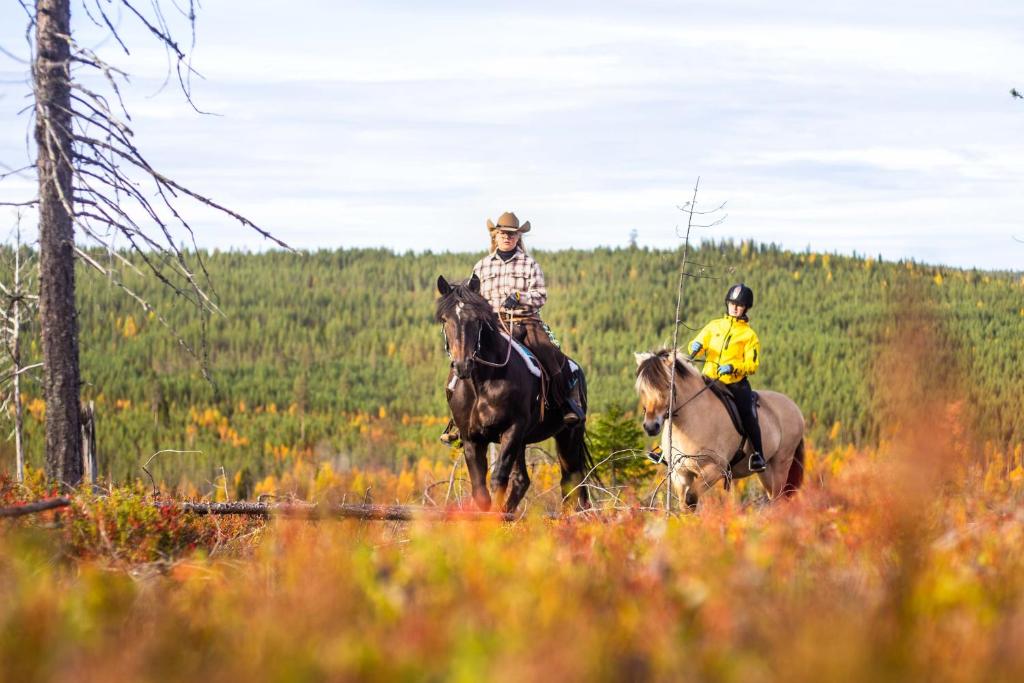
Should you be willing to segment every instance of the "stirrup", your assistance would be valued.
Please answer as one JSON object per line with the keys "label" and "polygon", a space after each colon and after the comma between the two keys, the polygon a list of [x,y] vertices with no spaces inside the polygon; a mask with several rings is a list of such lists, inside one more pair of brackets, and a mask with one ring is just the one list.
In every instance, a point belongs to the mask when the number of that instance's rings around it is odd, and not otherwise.
{"label": "stirrup", "polygon": [[[748,461],[748,469],[753,473],[759,473],[766,470],[766,462],[762,454],[758,452],[753,452]],[[754,463],[756,458],[756,464]]]}

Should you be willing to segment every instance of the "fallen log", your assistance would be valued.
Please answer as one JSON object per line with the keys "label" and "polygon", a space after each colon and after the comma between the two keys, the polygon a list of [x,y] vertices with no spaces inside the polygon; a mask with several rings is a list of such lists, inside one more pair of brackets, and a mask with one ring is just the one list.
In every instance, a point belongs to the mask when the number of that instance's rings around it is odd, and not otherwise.
{"label": "fallen log", "polygon": [[456,509],[393,505],[347,504],[322,505],[302,503],[229,502],[221,503],[186,502],[182,503],[160,503],[159,505],[179,505],[183,511],[208,515],[243,515],[267,517],[282,517],[307,519],[340,518],[376,521],[487,521],[514,521],[518,516],[510,513],[495,513]]}
{"label": "fallen log", "polygon": [[65,507],[71,504],[70,498],[65,497],[55,497],[21,505],[0,508],[0,518],[11,517],[17,517],[59,508]]}
{"label": "fallen log", "polygon": [[[201,515],[238,515],[310,519],[340,518],[373,521],[515,521],[519,516],[509,513],[485,512],[452,508],[440,508],[420,506],[355,504],[322,505],[307,503],[225,502],[219,503],[162,501],[154,504],[158,507],[170,507]],[[57,497],[14,506],[0,508],[0,518],[21,516],[69,506],[72,501],[66,497]],[[545,515],[552,518],[557,516]]]}

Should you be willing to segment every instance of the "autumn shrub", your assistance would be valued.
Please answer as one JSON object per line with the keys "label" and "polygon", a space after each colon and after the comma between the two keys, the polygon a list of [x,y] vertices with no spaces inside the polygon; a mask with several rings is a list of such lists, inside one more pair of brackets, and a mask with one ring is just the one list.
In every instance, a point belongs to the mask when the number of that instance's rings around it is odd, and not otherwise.
{"label": "autumn shrub", "polygon": [[219,518],[182,511],[178,501],[154,498],[139,486],[116,488],[103,495],[80,494],[75,500],[62,526],[66,552],[76,558],[101,558],[126,563],[167,561],[198,550],[210,552],[232,542],[236,538],[262,525],[260,518],[232,517]]}

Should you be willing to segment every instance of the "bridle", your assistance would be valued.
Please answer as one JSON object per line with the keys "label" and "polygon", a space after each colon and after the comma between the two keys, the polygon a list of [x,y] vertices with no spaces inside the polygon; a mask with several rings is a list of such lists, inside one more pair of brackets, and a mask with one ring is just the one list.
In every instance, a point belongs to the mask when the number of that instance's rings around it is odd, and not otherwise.
{"label": "bridle", "polygon": [[[668,420],[671,418],[675,418],[684,407],[693,401],[710,388],[711,384],[705,382],[705,386],[671,411],[667,408],[662,417],[663,420]],[[671,394],[674,387],[670,387],[670,397]]]}
{"label": "bridle", "polygon": [[[507,365],[511,357],[512,346],[511,335],[507,340],[507,351],[505,360],[500,363],[493,363],[483,358],[479,357],[482,341],[482,332],[485,326],[493,328],[485,321],[479,321],[478,333],[475,347],[473,351],[465,360],[479,363],[494,368],[501,368]],[[454,361],[451,352],[447,332],[442,322],[442,331],[445,342],[445,350],[450,360]]]}

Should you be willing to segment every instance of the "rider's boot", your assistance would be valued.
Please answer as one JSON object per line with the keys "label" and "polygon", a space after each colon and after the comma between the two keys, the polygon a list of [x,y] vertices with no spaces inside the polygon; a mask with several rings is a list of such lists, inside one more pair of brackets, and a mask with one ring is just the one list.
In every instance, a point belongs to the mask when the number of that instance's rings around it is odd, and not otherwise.
{"label": "rider's boot", "polygon": [[752,447],[752,453],[748,462],[748,468],[751,473],[759,473],[766,470],[766,461],[762,453],[762,447],[761,432],[757,415],[757,403],[756,396],[751,396],[751,400],[745,406],[743,401],[738,400],[737,404],[741,411],[743,425]]}
{"label": "rider's boot", "polygon": [[444,431],[439,438],[440,442],[447,445],[455,445],[460,439],[460,434],[458,429],[454,422],[454,420],[450,419]]}
{"label": "rider's boot", "polygon": [[563,415],[563,423],[568,426],[574,426],[586,421],[586,414],[582,407],[582,400],[580,388],[580,381],[574,374],[571,380],[568,396],[565,402],[566,409]]}
{"label": "rider's boot", "polygon": [[756,451],[751,454],[748,464],[749,470],[754,473],[764,472],[766,468],[766,462],[761,452]]}

